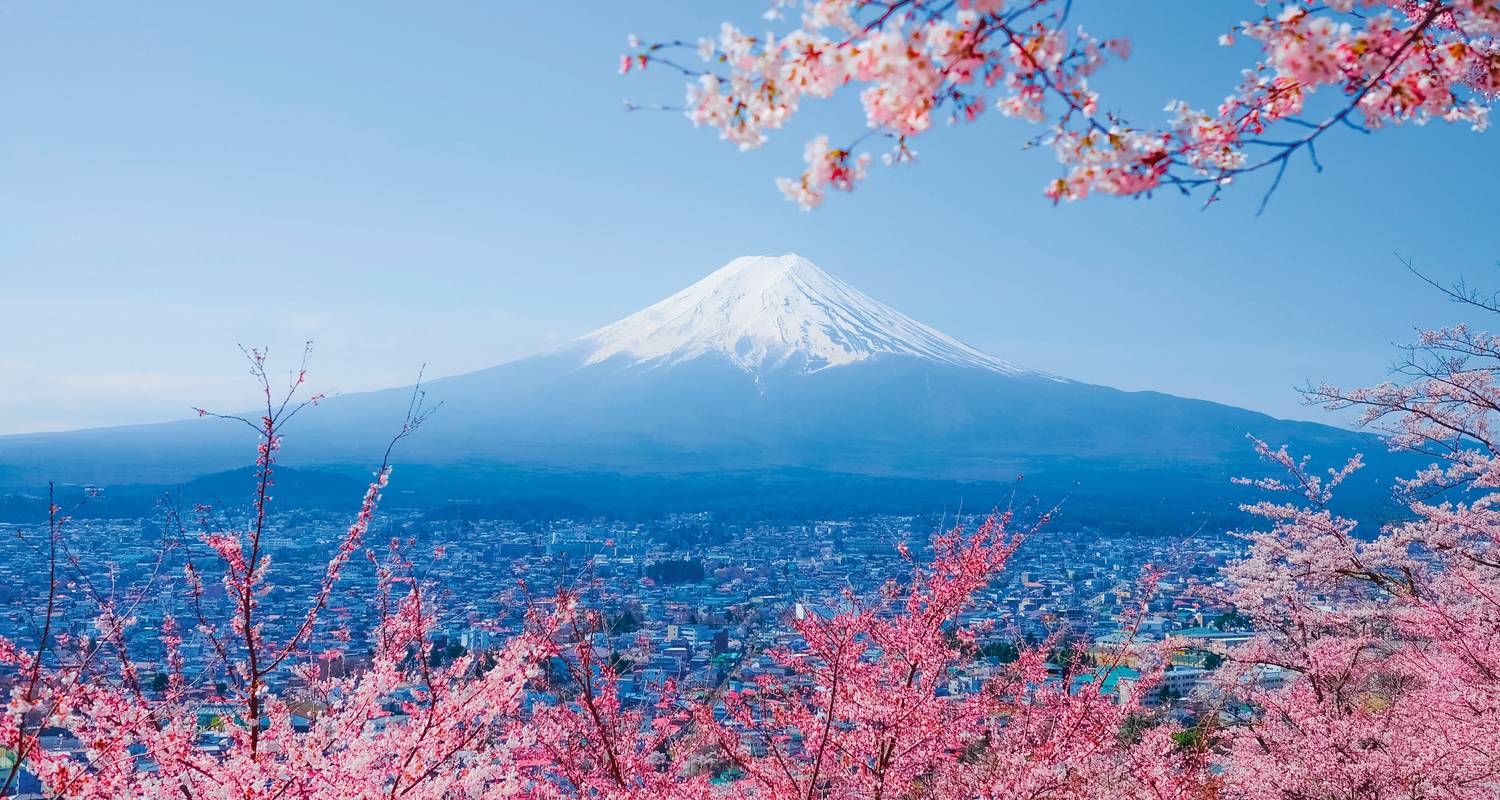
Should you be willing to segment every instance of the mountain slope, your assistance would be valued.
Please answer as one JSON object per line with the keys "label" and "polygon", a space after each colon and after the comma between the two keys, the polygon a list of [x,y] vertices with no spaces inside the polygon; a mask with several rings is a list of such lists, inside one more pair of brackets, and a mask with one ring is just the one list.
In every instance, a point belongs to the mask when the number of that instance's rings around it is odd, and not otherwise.
{"label": "mountain slope", "polygon": [[[1224,507],[1243,495],[1227,486],[1230,476],[1263,473],[1244,436],[1288,444],[1326,464],[1363,450],[1370,464],[1351,488],[1375,501],[1388,477],[1412,467],[1367,436],[1327,426],[1286,421],[1229,406],[1148,392],[1125,392],[1034,372],[974,349],[861,294],[798,256],[737,259],[681,293],[543,355],[432,382],[426,390],[445,407],[399,452],[401,484],[438,501],[572,496],[570,502],[597,500],[601,512],[637,506],[665,510],[776,502],[834,511],[898,497],[908,503],[951,504],[960,496],[996,499],[1018,472],[1038,494],[1091,499],[1114,508],[1164,503]],[[53,479],[101,484],[176,482],[239,467],[254,457],[254,433],[208,419],[177,423],[0,438],[0,491]],[[282,455],[289,466],[359,475],[373,466],[406,409],[410,387],[335,398],[299,420],[288,432]]]}

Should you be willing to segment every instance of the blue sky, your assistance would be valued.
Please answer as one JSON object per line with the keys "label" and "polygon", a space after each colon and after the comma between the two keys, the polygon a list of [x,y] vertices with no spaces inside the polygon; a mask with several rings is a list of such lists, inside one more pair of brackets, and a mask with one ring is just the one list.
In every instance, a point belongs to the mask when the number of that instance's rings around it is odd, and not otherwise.
{"label": "blue sky", "polygon": [[[1496,287],[1492,190],[1500,176],[1500,140],[1451,125],[1336,136],[1322,147],[1323,175],[1298,161],[1263,217],[1253,215],[1264,184],[1247,182],[1211,211],[1173,195],[1146,202],[1095,200],[1054,209],[1039,192],[1058,169],[1049,154],[1020,150],[1032,128],[995,116],[928,136],[916,166],[876,170],[865,188],[806,215],[778,197],[772,178],[797,171],[803,140],[821,131],[852,136],[861,125],[853,95],[816,107],[758,152],[742,154],[674,114],[623,113],[621,100],[679,102],[681,81],[666,74],[621,78],[614,73],[626,36],[697,38],[728,17],[756,26],[760,2],[711,3],[449,3],[422,9],[393,3],[0,5],[0,433],[172,419],[194,404],[241,408],[250,392],[234,344],[266,344],[290,362],[303,339],[317,340],[314,383],[347,392],[408,382],[423,361],[432,375],[455,374],[541,351],[658,300],[740,254],[799,252],[878,299],[1001,357],[1086,381],[1218,400],[1290,417],[1319,418],[1291,389],[1306,380],[1377,382],[1411,328],[1463,319],[1463,312],[1417,284],[1392,255],[1405,253],[1442,278],[1462,276]],[[1133,36],[1137,55],[1097,78],[1107,106],[1151,122],[1170,98],[1211,105],[1231,87],[1250,51],[1217,47],[1217,34],[1258,7],[1250,2],[1080,0],[1075,17],[1097,32]]]}

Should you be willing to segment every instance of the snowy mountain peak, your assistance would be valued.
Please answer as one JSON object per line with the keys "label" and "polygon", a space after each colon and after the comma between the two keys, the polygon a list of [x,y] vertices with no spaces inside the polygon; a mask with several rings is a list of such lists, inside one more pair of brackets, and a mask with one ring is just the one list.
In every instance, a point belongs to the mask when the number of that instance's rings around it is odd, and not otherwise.
{"label": "snowy mountain peak", "polygon": [[1027,372],[1016,365],[983,353],[866,296],[798,255],[740,257],[671,297],[581,338],[588,365],[623,356],[634,365],[671,365],[709,354],[721,354],[749,373],[784,366],[807,372],[858,362],[879,354],[907,355],[959,366],[976,367],[1009,374]]}

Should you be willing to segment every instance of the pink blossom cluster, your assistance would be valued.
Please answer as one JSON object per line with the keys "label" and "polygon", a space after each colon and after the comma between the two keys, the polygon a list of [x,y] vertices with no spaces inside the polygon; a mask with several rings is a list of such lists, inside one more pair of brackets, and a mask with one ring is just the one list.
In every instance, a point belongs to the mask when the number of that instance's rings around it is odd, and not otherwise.
{"label": "pink blossom cluster", "polygon": [[1117,703],[1101,689],[1128,649],[1091,670],[1071,662],[1060,678],[1049,673],[1047,647],[1023,647],[1016,662],[996,668],[974,693],[944,691],[946,681],[959,666],[971,664],[981,636],[992,633],[987,623],[964,618],[974,593],[988,585],[1024,537],[1010,532],[1012,520],[1007,515],[992,518],[973,532],[957,528],[935,537],[933,561],[914,569],[909,582],[888,585],[878,598],[837,597],[827,607],[790,621],[803,645],[764,654],[788,679],[764,677],[723,697],[722,706],[699,706],[698,729],[708,744],[703,756],[745,774],[729,796],[737,798],[826,797],[851,798],[912,797],[970,798],[1082,797],[1191,797],[1208,784],[1201,755],[1170,745],[1174,726],[1159,726],[1140,742],[1121,741],[1120,730],[1140,709],[1140,696]]}
{"label": "pink blossom cluster", "polygon": [[803,157],[809,166],[798,179],[781,178],[776,181],[783,194],[794,200],[804,209],[814,208],[822,202],[828,189],[851,191],[856,182],[863,179],[870,159],[868,153],[851,157],[850,150],[830,148],[827,136],[819,136],[807,144]]}
{"label": "pink blossom cluster", "polygon": [[[1398,379],[1372,388],[1345,390],[1326,385],[1309,390],[1310,399],[1335,409],[1360,409],[1362,423],[1381,429],[1393,446],[1430,459],[1430,465],[1399,485],[1406,513],[1370,532],[1333,509],[1334,493],[1362,467],[1359,458],[1319,476],[1305,460],[1257,442],[1256,447],[1288,477],[1250,481],[1269,496],[1244,508],[1270,525],[1245,535],[1250,555],[1225,571],[1221,598],[1246,615],[1260,634],[1248,643],[1225,651],[1226,667],[1217,673],[1226,723],[1218,733],[1226,786],[1233,796],[1249,798],[1403,796],[1487,799],[1500,787],[1500,509],[1500,453],[1493,435],[1500,394],[1493,375],[1500,360],[1500,339],[1461,326],[1422,332],[1397,367]],[[1472,294],[1448,291],[1455,298],[1493,311],[1500,310]],[[1272,683],[1264,679],[1271,670],[1285,677]]]}
{"label": "pink blossom cluster", "polygon": [[1252,641],[1223,651],[1228,661],[1214,676],[1222,695],[1224,724],[1217,732],[1225,783],[1232,796],[1246,798],[1427,796],[1476,799],[1494,796],[1500,750],[1500,628],[1495,623],[1500,584],[1493,557],[1500,543],[1496,517],[1485,511],[1494,498],[1483,497],[1470,504],[1434,506],[1412,501],[1413,517],[1389,525],[1372,537],[1359,534],[1357,523],[1330,510],[1331,490],[1359,469],[1358,459],[1321,477],[1284,451],[1261,450],[1288,472],[1291,481],[1257,481],[1259,487],[1297,497],[1284,502],[1269,499],[1245,506],[1271,526],[1248,534],[1249,556],[1226,571],[1225,597],[1261,631]]}
{"label": "pink blossom cluster", "polygon": [[[809,146],[803,176],[777,181],[783,193],[807,210],[820,204],[829,188],[849,190],[864,176],[861,169],[842,170],[859,143],[872,134],[894,141],[888,163],[911,158],[908,140],[930,130],[935,116],[945,113],[950,122],[971,122],[992,106],[1005,115],[1047,127],[1033,142],[1052,146],[1064,172],[1044,190],[1054,201],[1081,199],[1092,192],[1135,197],[1168,185],[1184,191],[1209,186],[1212,199],[1237,176],[1273,167],[1279,177],[1291,155],[1305,149],[1315,161],[1314,142],[1338,125],[1366,130],[1403,123],[1462,122],[1482,131],[1500,84],[1500,8],[1486,1],[1340,0],[1317,6],[1271,1],[1263,17],[1242,22],[1219,40],[1232,47],[1240,37],[1255,42],[1260,52],[1238,85],[1215,110],[1198,110],[1176,100],[1168,104],[1169,120],[1161,127],[1134,127],[1115,113],[1104,113],[1088,78],[1108,61],[1129,57],[1128,39],[1097,39],[1069,23],[1074,4],[1060,0],[933,2],[929,0],[807,0],[798,26],[756,36],[726,22],[718,36],[698,42],[643,43],[633,37],[621,71],[659,64],[689,75],[686,112],[693,124],[711,127],[744,150],[757,147],[796,114],[804,98],[827,99],[846,86],[857,86],[869,132],[844,148],[830,148],[821,136]],[[1304,119],[1313,95],[1325,88],[1341,96],[1313,119]],[[671,59],[673,48],[695,49],[704,66],[690,66]],[[773,0],[768,18],[779,21],[796,2]],[[1268,140],[1271,128],[1291,135]]]}

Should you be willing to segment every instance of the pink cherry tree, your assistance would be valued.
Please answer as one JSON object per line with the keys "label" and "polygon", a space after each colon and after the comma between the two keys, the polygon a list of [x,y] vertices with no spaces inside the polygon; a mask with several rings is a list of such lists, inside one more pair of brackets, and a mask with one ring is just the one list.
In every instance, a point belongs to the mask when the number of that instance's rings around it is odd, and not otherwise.
{"label": "pink cherry tree", "polygon": [[[11,689],[0,721],[0,746],[11,756],[3,774],[6,788],[14,787],[23,770],[37,777],[48,798],[348,798],[529,797],[530,781],[522,778],[526,743],[521,711],[526,687],[547,640],[549,621],[538,619],[480,664],[469,654],[440,666],[429,659],[432,635],[440,621],[429,589],[397,543],[376,549],[365,542],[391,468],[389,458],[377,469],[357,513],[336,546],[289,636],[274,640],[265,631],[266,618],[288,609],[267,606],[272,566],[268,535],[275,522],[270,512],[284,424],[320,398],[297,399],[307,371],[293,372],[284,391],[275,388],[262,351],[247,352],[266,405],[259,421],[230,416],[255,430],[259,439],[251,510],[245,525],[235,526],[213,509],[199,508],[210,565],[188,560],[181,580],[196,623],[187,629],[169,615],[160,630],[169,675],[163,692],[147,692],[135,673],[124,635],[147,591],[127,593],[128,605],[95,593],[97,637],[71,642],[50,632],[68,582],[54,576],[69,563],[56,557],[64,516],[53,506],[50,527],[53,577],[40,644],[32,651],[0,639],[0,664],[26,678]],[[347,637],[319,626],[342,577],[362,554],[377,578],[368,662],[358,670],[329,669],[346,655]],[[419,389],[392,447],[427,418]],[[213,654],[208,667],[188,669],[181,648],[191,640]],[[226,603],[208,602],[207,580],[221,583]],[[119,649],[119,665],[109,664],[111,650]]]}
{"label": "pink cherry tree", "polygon": [[[830,98],[846,89],[858,93],[868,130],[837,143],[822,134],[808,142],[802,175],[777,180],[782,193],[806,209],[817,207],[831,190],[852,190],[865,176],[875,154],[866,146],[873,136],[890,142],[881,158],[889,164],[912,160],[912,143],[940,121],[968,124],[990,110],[1043,127],[1029,143],[1052,149],[1062,173],[1044,188],[1053,201],[1081,199],[1091,193],[1134,197],[1165,188],[1206,191],[1208,203],[1239,176],[1270,171],[1270,196],[1293,156],[1304,155],[1317,165],[1316,146],[1334,130],[1369,132],[1382,127],[1439,120],[1483,129],[1500,82],[1500,8],[1486,0],[1339,0],[1317,5],[1264,1],[1262,14],[1229,27],[1219,41],[1226,47],[1249,41],[1257,52],[1217,108],[1201,109],[1173,99],[1163,124],[1135,125],[1110,108],[1089,81],[1098,70],[1131,54],[1128,39],[1096,37],[1075,24],[1088,5],[1067,0],[771,0],[764,34],[725,23],[717,35],[696,39],[639,40],[632,35],[620,71],[665,69],[689,77],[684,111],[695,126],[709,126],[741,149],[757,148],[810,100]],[[1319,89],[1338,98],[1331,105],[1312,102]]]}
{"label": "pink cherry tree", "polygon": [[[1140,743],[1121,737],[1127,719],[1140,709],[1139,698],[1116,703],[1101,687],[1119,663],[1113,659],[1090,672],[1080,660],[1061,666],[1061,676],[1048,671],[1049,643],[1022,648],[1013,664],[992,664],[980,657],[979,640],[994,626],[971,612],[976,594],[990,585],[1026,534],[1011,534],[1012,516],[994,516],[972,532],[958,526],[933,538],[933,558],[922,567],[912,563],[909,581],[888,583],[874,599],[846,593],[789,620],[794,642],[764,652],[772,668],[742,687],[725,692],[719,701],[699,704],[696,734],[703,758],[738,778],[730,787],[736,798],[922,798],[1131,797],[1188,798],[1204,785],[1203,759],[1174,745],[1171,726],[1157,727]],[[976,688],[959,687],[961,676],[977,678]]]}
{"label": "pink cherry tree", "polygon": [[649,642],[639,641],[623,656],[611,648],[618,628],[599,607],[585,602],[586,595],[599,605],[604,599],[596,580],[589,580],[583,587],[570,587],[530,604],[536,618],[550,621],[539,655],[545,662],[544,677],[535,683],[551,697],[535,707],[526,724],[534,744],[533,775],[537,798],[593,797],[597,798],[683,800],[712,796],[708,774],[688,770],[693,757],[685,739],[692,720],[690,702],[679,693],[674,679],[666,675],[652,685],[636,688],[645,701],[630,703],[621,685],[629,658],[645,658]]}
{"label": "pink cherry tree", "polygon": [[[1422,332],[1418,342],[1406,348],[1393,381],[1368,389],[1347,390],[1325,385],[1310,390],[1309,398],[1335,409],[1360,409],[1360,422],[1385,432],[1394,447],[1429,457],[1432,465],[1400,484],[1406,512],[1373,531],[1334,511],[1336,487],[1362,466],[1358,458],[1320,475],[1304,460],[1257,442],[1258,450],[1288,476],[1252,482],[1273,496],[1245,507],[1269,526],[1247,535],[1248,556],[1226,570],[1227,598],[1261,633],[1247,644],[1230,649],[1217,681],[1225,697],[1219,740],[1227,795],[1249,798],[1493,797],[1500,780],[1500,516],[1496,509],[1500,454],[1492,431],[1500,403],[1494,376],[1500,361],[1500,341],[1465,325]],[[1452,295],[1495,312],[1491,300],[1456,289]]]}

